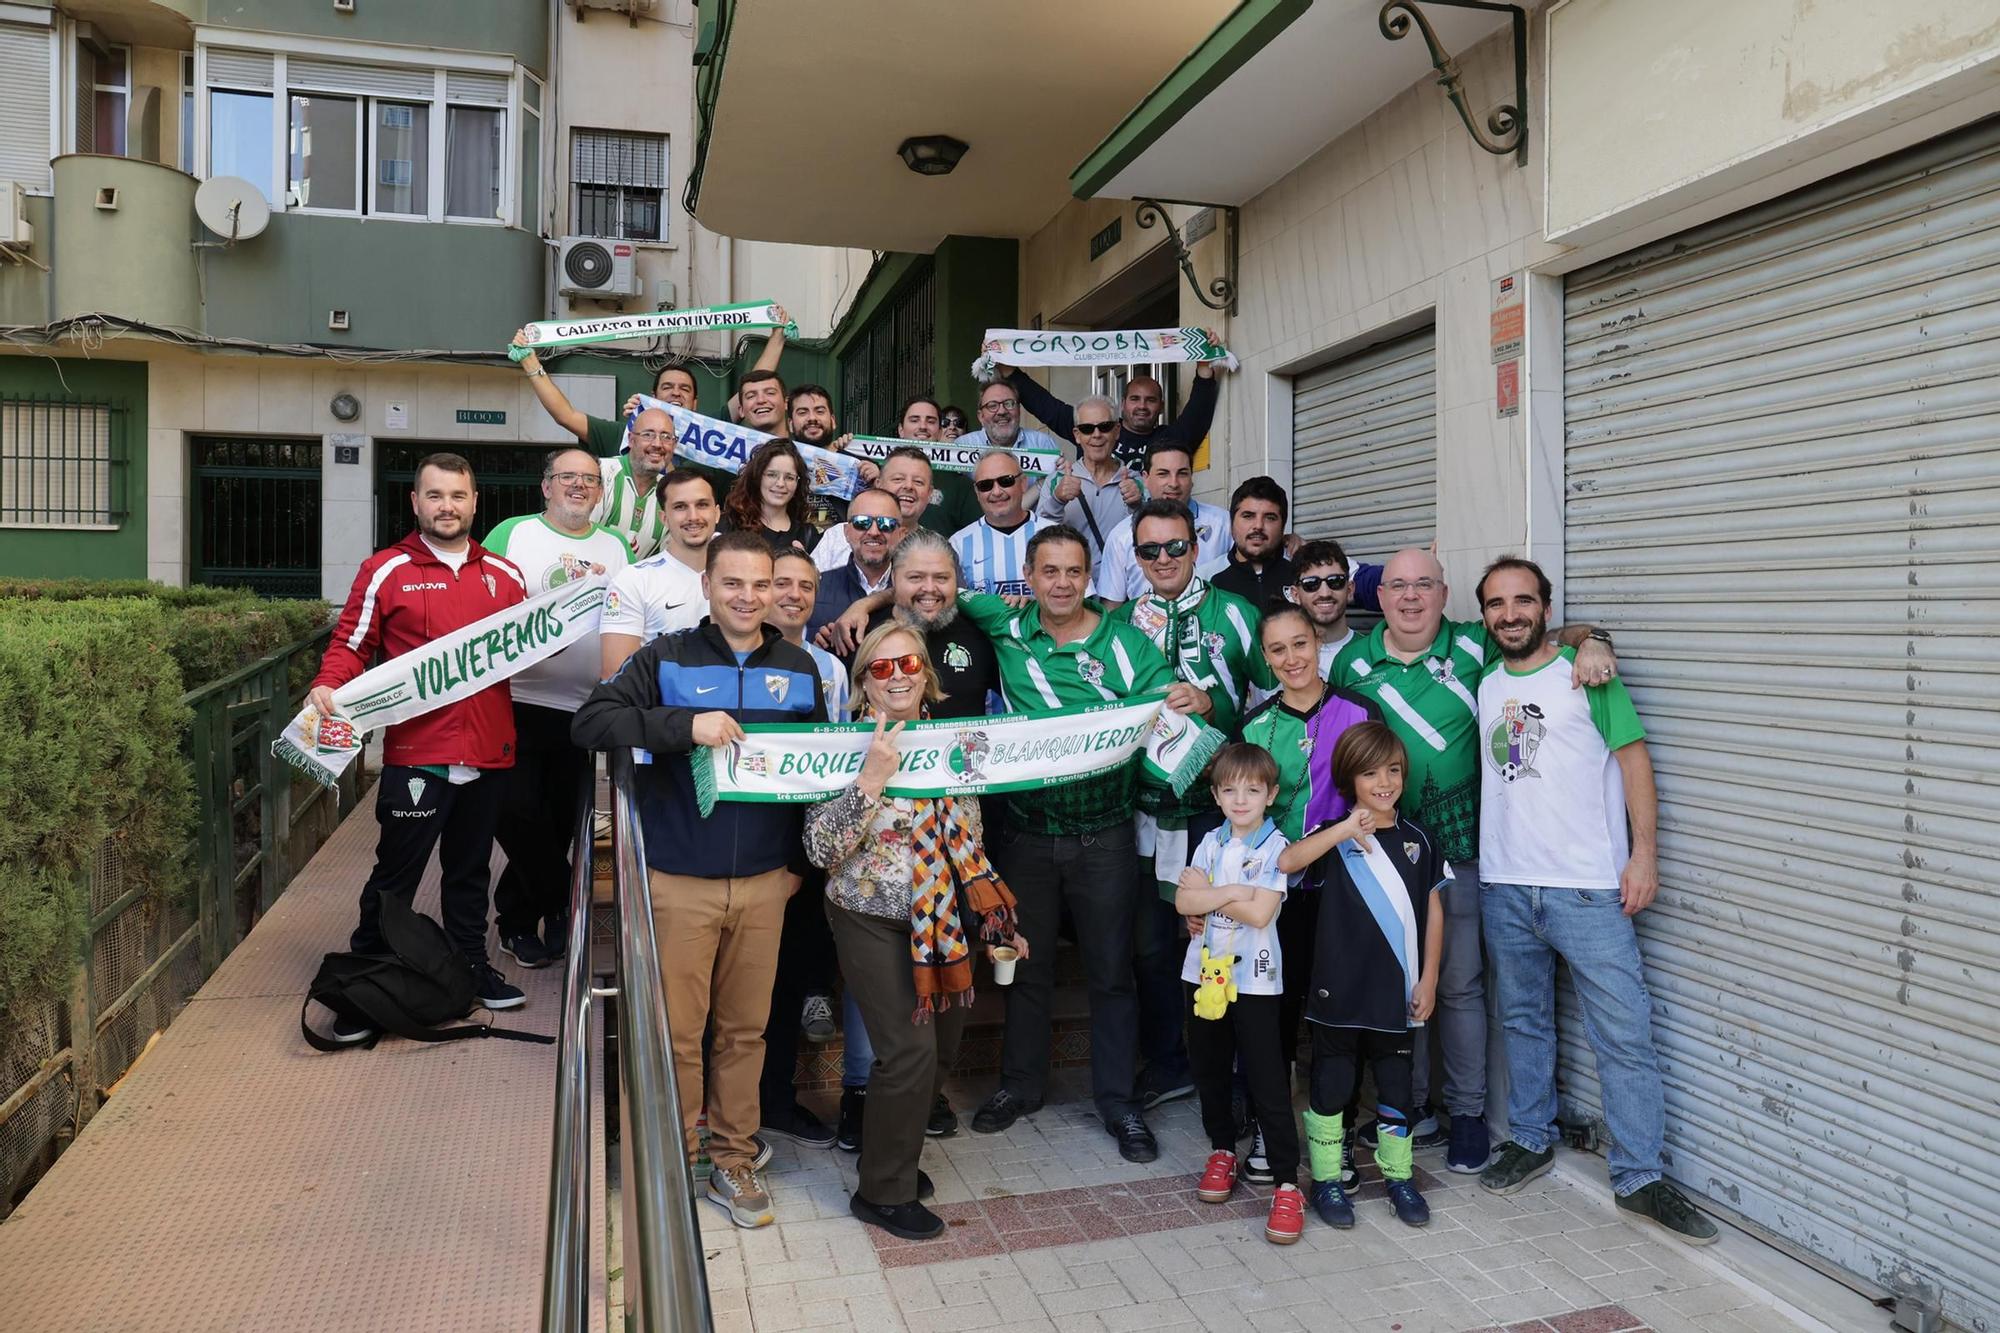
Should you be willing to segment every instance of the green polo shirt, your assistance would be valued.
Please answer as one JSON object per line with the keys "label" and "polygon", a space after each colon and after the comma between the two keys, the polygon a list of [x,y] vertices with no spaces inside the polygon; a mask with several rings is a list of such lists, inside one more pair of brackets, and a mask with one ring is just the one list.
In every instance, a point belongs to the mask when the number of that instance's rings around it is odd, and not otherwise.
{"label": "green polo shirt", "polygon": [[1433,643],[1415,660],[1406,664],[1388,653],[1385,622],[1366,635],[1352,638],[1333,659],[1328,682],[1373,700],[1408,751],[1403,808],[1435,836],[1446,859],[1455,863],[1477,859],[1480,791],[1477,696],[1479,680],[1497,651],[1483,623],[1443,621]]}
{"label": "green polo shirt", "polygon": [[[1043,627],[1034,604],[1016,609],[997,596],[961,590],[958,600],[961,613],[991,640],[999,667],[1001,688],[1009,711],[1031,713],[1122,699],[1171,685],[1175,679],[1163,656],[1142,633],[1106,614],[1097,601],[1085,603],[1098,614],[1098,623],[1086,638],[1059,645]],[[1132,816],[1139,768],[1136,760],[1116,773],[1003,798],[1015,827],[1047,834],[1074,835],[1094,832]]]}

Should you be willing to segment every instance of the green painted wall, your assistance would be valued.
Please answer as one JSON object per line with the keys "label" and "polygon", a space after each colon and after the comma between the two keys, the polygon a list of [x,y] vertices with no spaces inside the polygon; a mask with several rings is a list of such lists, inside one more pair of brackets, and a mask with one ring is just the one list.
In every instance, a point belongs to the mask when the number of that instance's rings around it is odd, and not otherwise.
{"label": "green painted wall", "polygon": [[[59,238],[53,278],[52,313],[56,319],[91,313],[110,313],[151,324],[190,328],[200,321],[195,253],[189,248],[195,229],[193,199],[198,183],[184,172],[139,159],[73,154],[55,159],[55,236]],[[99,208],[98,197],[105,191],[116,191],[116,209]]]}
{"label": "green painted wall", "polygon": [[335,13],[330,0],[207,0],[205,21],[212,26],[271,32],[305,34],[362,41],[512,54],[536,74],[547,73],[550,11],[546,0],[359,0],[352,14]]}
{"label": "green painted wall", "polygon": [[951,236],[938,246],[934,256],[934,345],[936,350],[935,389],[942,403],[962,406],[970,422],[977,420],[977,383],[969,373],[988,327],[1011,327],[1017,322],[1018,278],[1018,241],[1007,239]]}
{"label": "green painted wall", "polygon": [[[501,350],[524,320],[538,316],[544,301],[544,245],[537,237],[509,228],[287,214],[275,215],[263,235],[228,250],[205,250],[206,331],[216,336],[396,349]],[[342,334],[327,329],[328,312],[336,307],[350,311],[351,329]]]}
{"label": "green painted wall", "polygon": [[[49,322],[51,276],[32,264],[0,261],[0,325],[40,325]],[[28,255],[45,265],[52,265],[54,227],[52,198],[40,196],[29,196],[24,199],[24,216],[34,230],[34,240]]]}
{"label": "green painted wall", "polygon": [[121,483],[126,518],[116,531],[45,530],[0,527],[0,575],[22,577],[145,578],[147,573],[146,526],[147,364],[143,362],[0,355],[0,395],[109,401],[125,409],[114,417],[114,429],[122,433],[125,462]]}

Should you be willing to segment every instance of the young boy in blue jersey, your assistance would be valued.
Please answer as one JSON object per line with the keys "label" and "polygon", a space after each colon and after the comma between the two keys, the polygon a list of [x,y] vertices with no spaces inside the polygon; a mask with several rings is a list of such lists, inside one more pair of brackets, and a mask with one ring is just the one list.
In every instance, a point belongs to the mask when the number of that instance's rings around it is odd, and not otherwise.
{"label": "young boy in blue jersey", "polygon": [[1429,1223],[1429,1208],[1412,1181],[1412,1030],[1429,1019],[1436,1000],[1444,922],[1440,890],[1451,872],[1428,831],[1398,812],[1408,760],[1403,744],[1384,723],[1370,720],[1348,727],[1336,744],[1331,767],[1335,787],[1351,806],[1348,816],[1310,831],[1281,858],[1280,869],[1291,873],[1319,861],[1320,908],[1306,1015],[1314,1036],[1309,1105],[1305,1119],[1314,1183],[1311,1200],[1323,1222],[1340,1229],[1355,1226],[1354,1206],[1342,1185],[1343,1113],[1365,1060],[1374,1074],[1380,1126],[1375,1157],[1398,1218],[1412,1227]]}
{"label": "young boy in blue jersey", "polygon": [[[1295,1243],[1303,1228],[1305,1200],[1297,1185],[1299,1146],[1290,1098],[1289,1061],[1280,1037],[1279,1011],[1284,984],[1277,921],[1287,890],[1287,877],[1279,864],[1288,842],[1267,813],[1278,791],[1278,766],[1266,749],[1237,742],[1221,749],[1211,768],[1212,791],[1226,822],[1205,835],[1178,881],[1174,906],[1190,923],[1192,934],[1182,975],[1194,1011],[1187,1021],[1187,1050],[1212,1151],[1197,1189],[1203,1202],[1226,1202],[1238,1178],[1235,1119],[1232,1106],[1233,1071],[1240,1060],[1275,1185],[1266,1237],[1275,1244]],[[1216,996],[1203,990],[1234,992],[1216,1012]],[[1227,960],[1227,972],[1216,973],[1217,959]]]}

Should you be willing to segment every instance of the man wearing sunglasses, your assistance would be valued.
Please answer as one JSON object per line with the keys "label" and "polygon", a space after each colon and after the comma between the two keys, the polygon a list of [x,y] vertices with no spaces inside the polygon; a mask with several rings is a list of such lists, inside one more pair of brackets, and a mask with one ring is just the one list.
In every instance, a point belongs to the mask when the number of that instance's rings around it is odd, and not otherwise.
{"label": "man wearing sunglasses", "polygon": [[[1107,534],[1127,524],[1142,497],[1136,477],[1113,453],[1119,429],[1116,405],[1106,396],[1094,395],[1077,403],[1072,434],[1080,455],[1077,460],[1065,464],[1061,475],[1045,486],[1036,512],[1047,521],[1067,523],[1085,534],[1091,542],[1093,562],[1102,562]],[[1002,392],[1012,401],[1013,389],[1005,381],[987,387]]]}
{"label": "man wearing sunglasses", "polygon": [[[1024,449],[1060,453],[1060,441],[1043,431],[1022,426],[1019,394],[1006,381],[996,381],[982,387],[978,402],[979,428],[961,436],[958,442],[962,447]],[[1042,487],[1041,479],[1031,478],[1025,501],[1029,509],[1037,509]]]}
{"label": "man wearing sunglasses", "polygon": [[[1161,382],[1147,374],[1128,381],[1122,403],[1122,427],[1114,448],[1117,458],[1128,466],[1142,463],[1151,443],[1172,441],[1184,445],[1191,455],[1209,433],[1217,402],[1217,362],[1203,362],[1196,366],[1194,384],[1183,407],[1170,425],[1160,425],[1165,403]],[[1061,436],[1071,434],[1076,417],[1075,409],[1060,400],[1024,371],[1002,365],[995,368],[1018,391],[1023,407]],[[1204,330],[1212,341],[1216,341],[1214,333]]]}
{"label": "man wearing sunglasses", "polygon": [[850,504],[844,531],[852,553],[849,562],[825,573],[805,634],[820,646],[844,657],[853,651],[853,641],[835,633],[836,623],[858,599],[888,589],[890,581],[889,563],[891,554],[909,529],[898,497],[884,490],[873,488],[860,492]]}
{"label": "man wearing sunglasses", "polygon": [[982,456],[973,475],[973,485],[985,515],[950,538],[962,571],[963,587],[972,591],[1019,597],[1032,595],[1026,576],[1026,553],[1029,542],[1045,523],[1025,508],[1027,482],[1017,457],[1008,450],[995,449]]}
{"label": "man wearing sunglasses", "polygon": [[[1207,580],[1226,569],[1233,546],[1229,516],[1223,509],[1193,499],[1192,450],[1187,444],[1156,440],[1146,451],[1144,478],[1147,499],[1174,501],[1187,506],[1192,513],[1199,556],[1195,572]],[[1134,554],[1134,524],[1128,521],[1106,532],[1105,553],[1093,586],[1097,596],[1109,607],[1137,597],[1149,586]]]}

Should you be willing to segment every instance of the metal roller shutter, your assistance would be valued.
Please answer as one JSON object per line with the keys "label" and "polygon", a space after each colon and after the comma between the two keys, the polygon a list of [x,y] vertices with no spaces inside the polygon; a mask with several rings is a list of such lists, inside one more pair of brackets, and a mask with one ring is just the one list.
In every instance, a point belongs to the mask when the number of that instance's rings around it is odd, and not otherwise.
{"label": "metal roller shutter", "polygon": [[[1835,1267],[1886,1287],[1935,1283],[1948,1318],[1971,1329],[2000,1329],[2000,1160],[1992,1125],[2000,1097],[2000,501],[2000,123],[1987,123],[1571,276],[1566,292],[1566,617],[1614,627],[1660,777],[1662,895],[1639,920],[1667,1081],[1671,1174]],[[1599,1106],[1592,1062],[1572,1009],[1563,1020],[1565,1097],[1587,1116]]]}
{"label": "metal roller shutter", "polygon": [[1292,525],[1303,536],[1336,538],[1351,559],[1380,561],[1404,546],[1427,546],[1434,538],[1436,518],[1435,331],[1426,328],[1367,349],[1324,368],[1299,375],[1294,381]]}
{"label": "metal roller shutter", "polygon": [[30,189],[44,190],[50,187],[50,91],[51,41],[48,29],[0,24],[0,70],[6,70],[6,77],[0,80],[0,180],[15,181]]}

